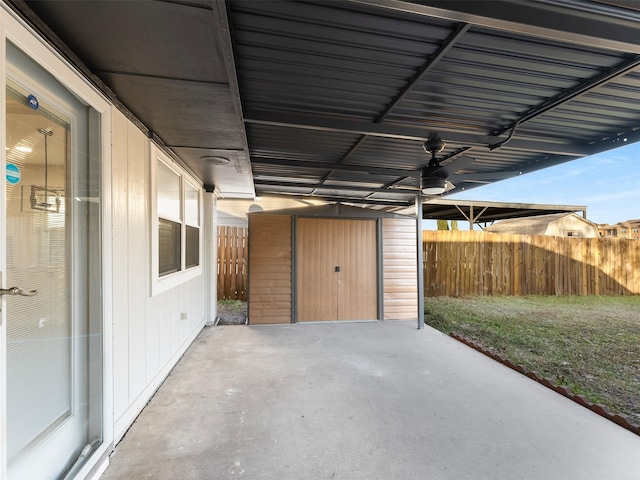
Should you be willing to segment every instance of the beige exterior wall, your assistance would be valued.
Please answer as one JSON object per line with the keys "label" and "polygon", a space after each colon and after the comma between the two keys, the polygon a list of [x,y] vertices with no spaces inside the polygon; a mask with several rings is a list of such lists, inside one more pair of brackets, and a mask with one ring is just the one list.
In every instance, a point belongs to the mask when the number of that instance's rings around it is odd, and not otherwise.
{"label": "beige exterior wall", "polygon": [[598,224],[598,229],[602,237],[609,237],[624,238],[636,240],[640,240],[640,220],[629,220],[631,221],[622,222],[614,225],[604,224]]}

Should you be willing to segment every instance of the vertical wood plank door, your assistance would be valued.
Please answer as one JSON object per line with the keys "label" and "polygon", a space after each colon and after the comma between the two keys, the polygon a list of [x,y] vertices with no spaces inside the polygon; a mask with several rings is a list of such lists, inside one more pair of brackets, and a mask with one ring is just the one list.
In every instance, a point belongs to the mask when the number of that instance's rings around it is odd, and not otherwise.
{"label": "vertical wood plank door", "polygon": [[334,241],[331,220],[321,219],[299,218],[297,222],[296,234],[297,238],[296,280],[297,284],[297,318],[299,322],[337,320],[337,284],[334,270],[336,263]]}
{"label": "vertical wood plank door", "polygon": [[297,289],[298,321],[373,320],[378,318],[377,309],[377,240],[375,220],[311,219],[300,218],[297,224]]}
{"label": "vertical wood plank door", "polygon": [[337,320],[373,320],[378,318],[377,311],[377,259],[376,222],[372,220],[334,220],[334,230],[337,242],[336,250],[340,271],[337,275],[338,286],[337,291],[337,297],[338,311]]}

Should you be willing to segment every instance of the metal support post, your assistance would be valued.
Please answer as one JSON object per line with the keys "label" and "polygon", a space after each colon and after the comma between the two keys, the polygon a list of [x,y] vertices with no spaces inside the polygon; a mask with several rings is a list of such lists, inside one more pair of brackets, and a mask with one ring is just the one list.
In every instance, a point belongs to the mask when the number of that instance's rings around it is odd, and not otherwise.
{"label": "metal support post", "polygon": [[416,214],[417,248],[417,266],[418,306],[418,329],[424,329],[424,276],[423,253],[422,216],[423,218],[422,205],[422,198],[420,194],[415,196]]}

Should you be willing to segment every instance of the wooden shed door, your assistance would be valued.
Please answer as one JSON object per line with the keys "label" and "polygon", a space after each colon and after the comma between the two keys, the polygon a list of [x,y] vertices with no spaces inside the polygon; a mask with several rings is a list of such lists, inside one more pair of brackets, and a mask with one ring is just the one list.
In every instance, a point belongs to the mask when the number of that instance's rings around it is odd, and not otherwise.
{"label": "wooden shed door", "polygon": [[377,263],[376,220],[355,220],[300,218],[297,222],[297,321],[372,320],[377,318]]}

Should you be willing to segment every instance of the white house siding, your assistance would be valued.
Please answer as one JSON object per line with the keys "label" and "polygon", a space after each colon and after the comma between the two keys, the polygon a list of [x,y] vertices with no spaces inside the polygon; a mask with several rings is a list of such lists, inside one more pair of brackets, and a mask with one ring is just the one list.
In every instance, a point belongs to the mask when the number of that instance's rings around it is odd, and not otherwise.
{"label": "white house siding", "polygon": [[[104,416],[101,420],[105,428],[103,443],[85,466],[79,478],[96,478],[106,466],[108,455],[204,325],[205,321],[216,316],[215,229],[216,202],[213,193],[205,193],[202,199],[201,250],[202,274],[156,296],[151,295],[151,174],[151,141],[130,121],[76,73],[35,35],[17,20],[0,4],[0,37],[7,36],[69,90],[93,105],[102,114],[101,153],[103,162],[102,211],[105,216],[102,259],[103,281],[102,285],[104,350],[102,356],[104,381],[101,408]],[[0,478],[6,478],[7,468],[5,435],[6,431],[5,397],[6,383],[6,325],[4,321],[0,325],[0,451]]]}
{"label": "white house siding", "polygon": [[[203,268],[203,274],[161,294],[151,297],[150,195],[150,146],[148,138],[120,112],[114,112],[112,124],[113,140],[112,189],[113,247],[114,414],[114,439],[116,444],[202,327],[206,319],[205,279],[208,269]],[[206,220],[202,223],[204,231],[212,227],[212,223]],[[206,254],[206,235],[204,235],[202,250]]]}

